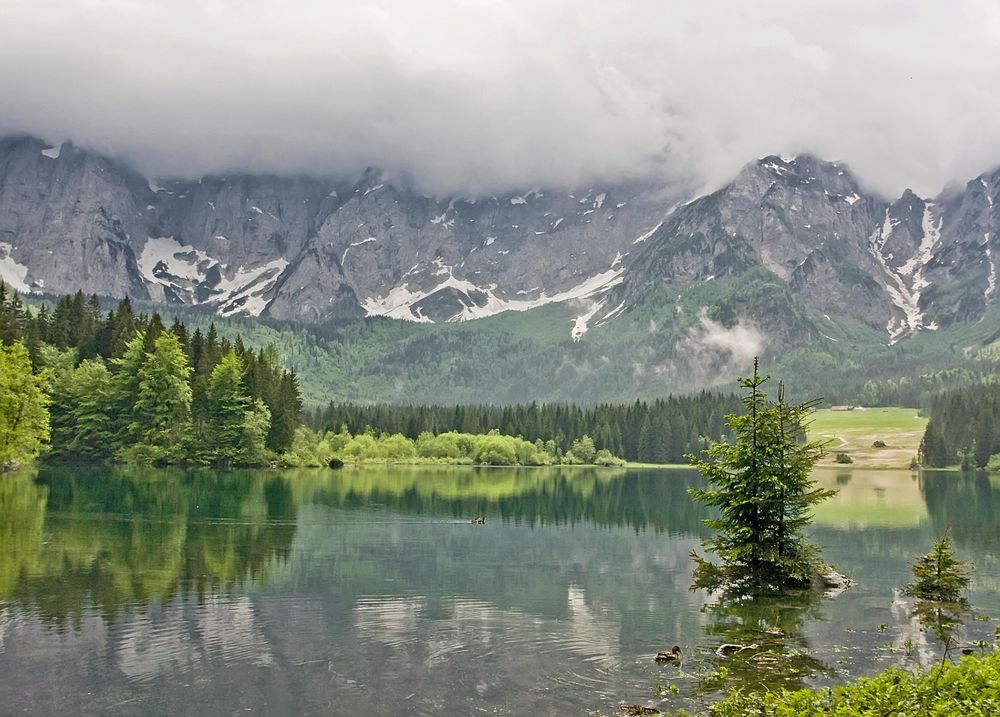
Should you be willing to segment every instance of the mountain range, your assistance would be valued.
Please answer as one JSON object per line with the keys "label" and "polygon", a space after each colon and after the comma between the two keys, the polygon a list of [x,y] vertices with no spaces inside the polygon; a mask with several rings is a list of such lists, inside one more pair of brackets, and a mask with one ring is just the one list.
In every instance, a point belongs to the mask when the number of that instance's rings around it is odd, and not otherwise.
{"label": "mountain range", "polygon": [[[996,304],[1000,255],[1000,169],[928,198],[907,191],[894,200],[867,191],[846,165],[809,156],[769,156],[748,163],[732,181],[710,194],[688,197],[666,182],[636,181],[569,189],[530,188],[490,197],[430,197],[370,170],[354,181],[236,174],[188,179],[146,178],[122,162],[66,143],[56,147],[30,136],[0,139],[0,278],[23,293],[51,294],[77,291],[158,302],[230,316],[249,315],[310,326],[336,326],[378,316],[424,324],[451,324],[502,314],[507,327],[515,316],[535,327],[543,320],[564,343],[593,343],[584,374],[600,373],[602,363],[617,366],[615,388],[594,395],[631,395],[648,376],[671,388],[711,384],[713,375],[753,352],[784,360],[803,347],[837,357],[849,346],[893,345],[916,336],[981,323]],[[566,347],[553,360],[565,362]]]}

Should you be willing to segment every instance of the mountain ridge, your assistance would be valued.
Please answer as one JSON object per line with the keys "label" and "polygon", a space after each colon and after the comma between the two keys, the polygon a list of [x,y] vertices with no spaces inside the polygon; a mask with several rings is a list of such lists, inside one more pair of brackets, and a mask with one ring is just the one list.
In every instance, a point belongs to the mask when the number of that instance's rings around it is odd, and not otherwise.
{"label": "mountain ridge", "polygon": [[[20,291],[62,293],[76,290],[208,308],[222,315],[246,314],[306,324],[380,316],[430,323],[460,321],[563,302],[574,308],[567,336],[580,341],[590,327],[607,324],[653,300],[667,313],[685,293],[706,284],[731,282],[757,266],[781,289],[761,305],[748,301],[723,311],[708,300],[707,314],[731,326],[748,319],[767,333],[789,334],[776,320],[794,315],[845,316],[883,334],[890,344],[917,333],[977,320],[996,302],[1000,230],[1000,169],[928,199],[908,191],[893,201],[865,191],[846,165],[806,155],[765,157],[748,163],[728,185],[698,197],[679,196],[665,184],[638,182],[561,191],[540,188],[485,198],[431,197],[390,184],[374,169],[355,183],[311,178],[243,175],[151,182],[124,164],[65,143],[55,148],[31,136],[0,139],[0,277]],[[808,340],[831,335],[814,316],[795,320]]]}

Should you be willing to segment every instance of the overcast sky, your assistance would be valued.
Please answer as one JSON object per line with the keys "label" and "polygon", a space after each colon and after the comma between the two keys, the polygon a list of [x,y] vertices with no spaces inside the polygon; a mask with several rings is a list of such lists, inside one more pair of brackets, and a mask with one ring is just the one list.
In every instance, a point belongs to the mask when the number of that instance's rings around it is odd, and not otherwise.
{"label": "overcast sky", "polygon": [[766,154],[808,152],[847,161],[869,188],[894,196],[908,185],[924,196],[1000,164],[1000,4],[994,0],[889,1],[709,0],[356,0],[0,0],[0,133],[27,131],[54,142],[64,138],[126,158],[147,173],[187,175],[238,170],[351,175],[375,165],[430,191],[491,192],[513,187],[570,186],[649,172],[711,188],[730,178],[746,161]]}

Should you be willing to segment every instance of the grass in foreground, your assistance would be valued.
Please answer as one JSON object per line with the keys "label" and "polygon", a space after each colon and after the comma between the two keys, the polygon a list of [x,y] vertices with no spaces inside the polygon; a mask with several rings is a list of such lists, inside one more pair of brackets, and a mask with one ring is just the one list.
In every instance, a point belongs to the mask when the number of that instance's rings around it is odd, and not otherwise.
{"label": "grass in foreground", "polygon": [[[808,430],[809,440],[828,440],[828,455],[817,465],[824,466],[837,466],[835,458],[837,453],[847,453],[853,461],[852,468],[907,468],[912,458],[916,456],[928,419],[919,415],[916,408],[857,408],[849,411],[818,410],[813,415]],[[885,448],[877,448],[872,445],[877,441],[885,443]]]}
{"label": "grass in foreground", "polygon": [[926,672],[911,673],[899,668],[891,668],[871,678],[863,678],[838,688],[754,693],[734,692],[722,701],[711,706],[709,713],[713,717],[742,717],[748,715],[766,715],[770,717],[857,716],[868,717],[941,715],[986,716],[1000,714],[1000,653],[995,652],[983,657],[966,657],[956,664],[947,662]]}

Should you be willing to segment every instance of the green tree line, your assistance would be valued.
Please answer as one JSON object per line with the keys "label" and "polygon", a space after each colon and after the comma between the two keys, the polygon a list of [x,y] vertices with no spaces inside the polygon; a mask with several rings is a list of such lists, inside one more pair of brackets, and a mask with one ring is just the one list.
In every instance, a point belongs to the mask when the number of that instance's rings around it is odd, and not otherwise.
{"label": "green tree line", "polygon": [[698,394],[622,404],[608,403],[589,406],[533,403],[502,406],[485,404],[446,406],[335,403],[308,413],[307,420],[316,431],[344,432],[356,435],[372,431],[401,435],[414,440],[424,433],[436,435],[449,432],[483,434],[495,429],[504,435],[521,437],[529,442],[553,443],[549,450],[556,459],[571,451],[574,442],[588,435],[598,451],[603,450],[632,461],[656,463],[683,463],[688,453],[700,453],[710,441],[729,436],[724,417],[741,409],[740,399],[734,395],[703,391]]}
{"label": "green tree line", "polygon": [[377,433],[370,431],[353,435],[342,429],[339,433],[327,432],[321,435],[307,430],[300,430],[286,459],[287,464],[301,466],[324,466],[339,463],[360,464],[364,463],[403,464],[429,463],[463,465],[520,466],[582,465],[621,466],[625,462],[607,449],[597,449],[592,438],[586,435],[574,440],[567,451],[561,452],[553,441],[529,441],[519,437],[504,435],[495,429],[481,434],[462,433],[450,431],[438,434],[423,432],[415,440],[398,433]]}
{"label": "green tree line", "polygon": [[931,397],[928,402],[929,419],[921,446],[921,460],[926,466],[941,467],[959,464],[966,469],[983,468],[1000,469],[1000,384],[985,383],[973,386],[942,392]]}
{"label": "green tree line", "polygon": [[234,341],[219,337],[213,324],[204,335],[199,328],[192,333],[178,319],[167,329],[158,314],[135,313],[128,298],[104,315],[96,295],[86,299],[82,293],[61,297],[51,311],[45,306],[32,311],[0,281],[0,443],[0,463],[14,463],[38,454],[46,440],[51,438],[51,456],[55,459],[165,464],[258,465],[290,449],[301,420],[302,404],[296,374],[284,368],[274,346],[249,350],[238,335]]}

